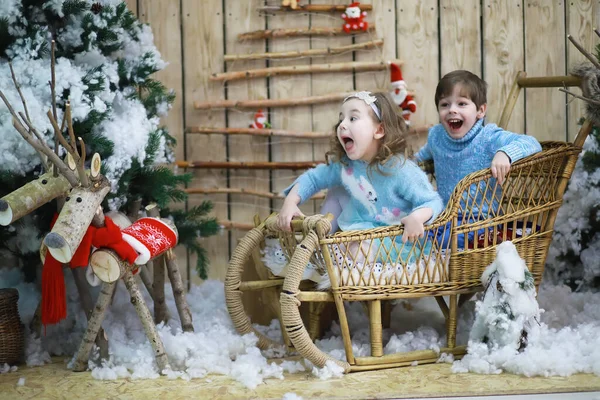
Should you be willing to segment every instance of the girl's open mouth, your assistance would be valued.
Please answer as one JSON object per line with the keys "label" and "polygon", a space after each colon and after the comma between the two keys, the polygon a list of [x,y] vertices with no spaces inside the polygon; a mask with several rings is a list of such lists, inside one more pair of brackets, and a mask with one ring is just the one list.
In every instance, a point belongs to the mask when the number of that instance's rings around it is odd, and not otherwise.
{"label": "girl's open mouth", "polygon": [[354,140],[349,137],[343,137],[341,138],[345,149],[348,150],[354,145]]}

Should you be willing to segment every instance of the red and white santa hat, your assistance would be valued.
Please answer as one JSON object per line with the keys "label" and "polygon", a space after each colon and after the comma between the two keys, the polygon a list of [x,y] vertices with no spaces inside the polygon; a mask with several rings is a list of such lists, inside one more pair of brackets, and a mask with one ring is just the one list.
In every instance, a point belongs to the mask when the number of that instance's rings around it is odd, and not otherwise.
{"label": "red and white santa hat", "polygon": [[406,85],[405,81],[403,80],[402,73],[400,67],[396,63],[390,62],[390,69],[391,83],[392,87],[405,87]]}
{"label": "red and white santa hat", "polygon": [[354,8],[358,8],[360,12],[360,2],[352,2],[350,5],[346,6],[346,13],[350,12],[348,11]]}
{"label": "red and white santa hat", "polygon": [[177,245],[178,235],[176,231],[170,226],[158,218],[147,217],[139,219],[134,223],[121,231],[123,240],[130,244],[139,255],[134,262],[137,266],[145,264],[151,259],[155,257],[169,249],[173,248]]}
{"label": "red and white santa hat", "polygon": [[265,115],[261,108],[255,113],[254,118],[254,120],[257,121],[261,118],[265,118]]}

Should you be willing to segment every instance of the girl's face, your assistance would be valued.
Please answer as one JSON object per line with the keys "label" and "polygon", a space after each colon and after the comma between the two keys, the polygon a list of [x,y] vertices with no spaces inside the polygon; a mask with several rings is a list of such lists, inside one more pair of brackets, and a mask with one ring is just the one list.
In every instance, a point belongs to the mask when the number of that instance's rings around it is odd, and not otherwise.
{"label": "girl's face", "polygon": [[446,96],[440,99],[438,105],[438,110],[440,122],[444,127],[449,136],[454,139],[461,139],[466,135],[478,120],[484,117],[487,105],[483,104],[478,108],[472,100],[468,97],[461,95],[461,89],[460,85],[456,85],[453,90],[451,95]]}
{"label": "girl's face", "polygon": [[375,121],[374,113],[370,106],[366,104],[363,100],[356,98],[351,98],[342,104],[339,116],[339,124],[337,130],[337,137],[345,151],[349,159],[370,162],[377,153],[380,143],[380,139],[385,135],[381,123]]}

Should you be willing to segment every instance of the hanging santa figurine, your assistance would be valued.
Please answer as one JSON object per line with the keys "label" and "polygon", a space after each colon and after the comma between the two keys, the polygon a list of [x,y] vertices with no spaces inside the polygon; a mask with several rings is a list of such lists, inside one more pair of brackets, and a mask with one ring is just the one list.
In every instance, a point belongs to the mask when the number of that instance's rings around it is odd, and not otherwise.
{"label": "hanging santa figurine", "polygon": [[402,73],[400,67],[394,63],[390,63],[391,79],[391,86],[392,90],[390,94],[395,103],[402,109],[402,114],[407,125],[410,125],[410,115],[416,111],[416,103],[412,95],[408,94],[406,84],[402,77]]}
{"label": "hanging santa figurine", "polygon": [[366,31],[368,28],[368,22],[363,20],[367,15],[366,11],[361,11],[359,2],[353,2],[346,8],[345,13],[342,14],[341,17],[344,21],[343,29],[346,33],[350,33],[352,31],[359,31],[361,30]]}
{"label": "hanging santa figurine", "polygon": [[255,114],[253,123],[249,126],[250,128],[261,129],[270,128],[271,126],[262,110],[260,108]]}

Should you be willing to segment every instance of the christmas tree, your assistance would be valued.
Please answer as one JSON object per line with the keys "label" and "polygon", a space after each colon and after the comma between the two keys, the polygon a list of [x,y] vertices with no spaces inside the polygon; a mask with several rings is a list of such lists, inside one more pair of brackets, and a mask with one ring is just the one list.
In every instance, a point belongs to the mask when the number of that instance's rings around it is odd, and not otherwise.
{"label": "christmas tree", "polygon": [[[163,217],[170,213],[166,208],[170,202],[181,202],[187,197],[181,186],[189,182],[190,174],[177,175],[164,165],[172,161],[172,147],[176,142],[159,123],[160,116],[167,114],[175,95],[150,76],[166,66],[154,44],[150,27],[139,22],[121,0],[7,0],[0,3],[0,89],[16,111],[26,114],[40,135],[50,147],[55,148],[54,131],[47,114],[52,104],[56,105],[56,120],[61,121],[69,103],[74,130],[85,144],[86,160],[97,152],[103,161],[102,173],[111,183],[111,190],[103,204],[104,209],[120,210],[135,218],[146,204],[155,203],[163,210]],[[48,230],[57,205],[51,202],[7,227],[0,228],[0,250],[4,255],[0,267],[21,265],[27,279],[33,280],[39,261],[40,240]],[[0,103],[0,198],[33,180],[43,172],[43,161],[14,128],[11,114],[5,104]],[[219,229],[215,219],[206,217],[213,205],[207,202],[187,212],[173,211],[173,218],[180,232],[180,242],[198,254],[197,268],[201,277],[206,278],[207,259],[196,238],[213,234]],[[57,153],[62,157],[66,153],[61,145]],[[51,57],[52,40],[55,44],[55,57]]]}
{"label": "christmas tree", "polygon": [[553,241],[550,249],[546,268],[549,276],[555,282],[565,282],[574,289],[587,289],[600,287],[600,219],[600,129],[595,126],[584,145],[564,197],[564,201],[558,213],[555,225]]}
{"label": "christmas tree", "polygon": [[600,285],[600,228],[600,128],[600,85],[600,71],[597,60],[600,60],[600,43],[595,47],[595,54],[579,49],[591,62],[585,62],[573,67],[569,73],[582,79],[582,94],[581,99],[585,101],[585,117],[593,123],[593,128],[584,145],[564,196],[562,205],[558,212],[555,224],[553,240],[547,260],[546,274],[552,281],[567,283],[573,290],[597,289]]}

